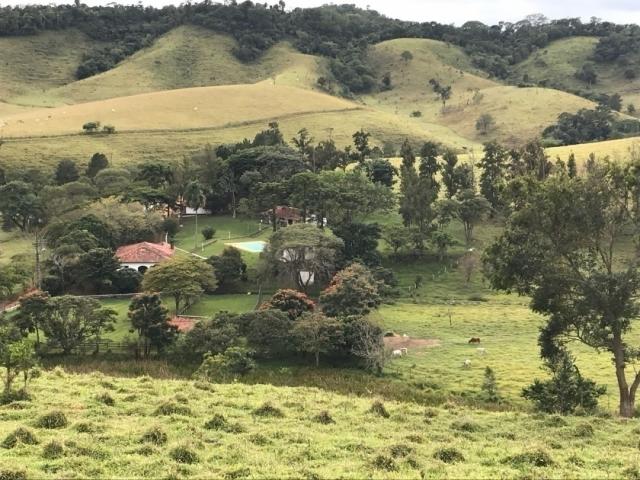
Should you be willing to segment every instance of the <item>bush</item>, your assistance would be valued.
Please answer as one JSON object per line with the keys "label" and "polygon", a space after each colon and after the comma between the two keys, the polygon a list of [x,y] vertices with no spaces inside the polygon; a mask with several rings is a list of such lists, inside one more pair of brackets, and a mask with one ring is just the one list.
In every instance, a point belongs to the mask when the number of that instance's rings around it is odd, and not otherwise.
{"label": "bush", "polygon": [[215,235],[216,231],[213,227],[209,226],[205,226],[201,231],[202,234],[205,240],[209,240],[213,239],[214,235]]}
{"label": "bush", "polygon": [[192,413],[190,408],[186,406],[178,404],[174,402],[165,402],[159,406],[156,410],[156,415],[183,415],[188,416]]}
{"label": "bush", "polygon": [[205,354],[204,359],[198,370],[194,373],[194,377],[213,382],[246,375],[255,369],[256,364],[252,357],[254,352],[243,347],[230,347],[220,354],[213,354],[209,353]]}
{"label": "bush", "polygon": [[334,420],[328,411],[322,411],[317,415],[313,417],[313,420],[318,423],[326,425],[330,424],[334,424],[335,422]]}
{"label": "bush", "polygon": [[249,441],[256,445],[261,446],[267,445],[268,444],[272,442],[264,435],[260,433],[256,433],[249,436]]}
{"label": "bush", "polygon": [[469,433],[477,432],[477,431],[481,430],[481,426],[476,423],[468,420],[460,420],[458,421],[454,421],[451,425],[451,429]]}
{"label": "bush", "polygon": [[271,404],[270,402],[267,402],[254,410],[253,414],[257,416],[264,417],[271,417],[280,418],[284,417],[283,412],[279,409]]}
{"label": "bush", "polygon": [[68,422],[66,417],[64,413],[60,411],[52,411],[42,416],[36,421],[36,425],[38,428],[51,429],[63,428],[67,426]]}
{"label": "bush", "polygon": [[227,480],[233,480],[238,479],[249,478],[251,473],[250,469],[248,468],[241,468],[232,471],[226,472],[224,475],[224,479]]}
{"label": "bush", "polygon": [[433,456],[436,459],[440,460],[445,463],[450,464],[460,462],[464,462],[465,458],[461,452],[455,448],[441,448],[436,451]]}
{"label": "bush", "polygon": [[584,423],[577,426],[576,427],[573,432],[575,437],[584,438],[589,438],[594,436],[594,429],[592,425],[585,423]]}
{"label": "bush", "polygon": [[291,320],[295,320],[296,319],[305,313],[312,312],[315,308],[315,303],[305,294],[296,290],[288,289],[281,289],[276,292],[268,301],[261,305],[260,309],[265,310],[272,309],[279,310],[288,314]]}
{"label": "bush", "polygon": [[96,430],[94,425],[90,423],[85,422],[81,422],[74,425],[75,430],[80,433],[92,433]]}
{"label": "bush", "polygon": [[115,404],[115,400],[109,393],[105,392],[96,396],[96,401],[108,406],[114,406]]}
{"label": "bush", "polygon": [[369,408],[369,412],[375,414],[384,418],[389,418],[390,416],[383,403],[383,402],[377,400],[372,403],[370,410]]}
{"label": "bush", "polygon": [[142,436],[141,441],[145,443],[150,443],[156,445],[163,445],[167,443],[168,437],[166,433],[159,427],[155,426],[145,432]]}
{"label": "bush", "polygon": [[197,454],[191,449],[185,446],[179,446],[172,449],[169,454],[172,459],[179,463],[186,464],[193,464],[199,462],[199,458]]}
{"label": "bush", "polygon": [[395,458],[406,457],[413,453],[414,449],[408,445],[402,444],[397,444],[390,447],[390,451],[391,455]]}
{"label": "bush", "polygon": [[46,459],[51,460],[59,458],[63,456],[64,452],[63,445],[59,442],[54,440],[46,444],[43,448],[42,457]]}
{"label": "bush", "polygon": [[25,471],[20,470],[16,470],[0,469],[0,480],[27,480],[27,475]]}
{"label": "bush", "polygon": [[38,441],[34,434],[29,430],[23,427],[19,427],[5,438],[0,445],[2,448],[9,449],[13,448],[19,443],[30,445],[34,445],[38,443]]}
{"label": "bush", "polygon": [[539,449],[529,452],[527,452],[505,458],[502,463],[509,463],[515,466],[530,465],[537,467],[545,467],[553,465],[554,462],[548,453]]}
{"label": "bush", "polygon": [[379,470],[392,471],[397,471],[397,466],[394,460],[390,457],[382,455],[378,455],[373,462],[373,467]]}
{"label": "bush", "polygon": [[204,424],[204,428],[210,430],[224,430],[228,425],[228,423],[224,416],[220,414],[215,414],[211,419]]}

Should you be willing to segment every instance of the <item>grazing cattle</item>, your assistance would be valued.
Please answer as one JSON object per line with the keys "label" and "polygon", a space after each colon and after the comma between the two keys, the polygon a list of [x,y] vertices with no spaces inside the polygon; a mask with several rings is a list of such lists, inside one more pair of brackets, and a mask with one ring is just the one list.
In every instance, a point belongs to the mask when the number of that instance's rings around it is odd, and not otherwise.
{"label": "grazing cattle", "polygon": [[408,355],[408,349],[406,348],[401,348],[400,350],[403,356],[404,355]]}
{"label": "grazing cattle", "polygon": [[473,337],[467,342],[470,344],[479,344],[481,343],[481,339],[477,337]]}
{"label": "grazing cattle", "polygon": [[393,357],[402,356],[402,351],[400,350],[394,350],[393,349],[392,354]]}
{"label": "grazing cattle", "polygon": [[471,367],[471,360],[469,359],[465,359],[462,365],[463,368],[468,369]]}
{"label": "grazing cattle", "polygon": [[477,348],[477,353],[480,355],[484,356],[486,353],[486,349],[484,348]]}

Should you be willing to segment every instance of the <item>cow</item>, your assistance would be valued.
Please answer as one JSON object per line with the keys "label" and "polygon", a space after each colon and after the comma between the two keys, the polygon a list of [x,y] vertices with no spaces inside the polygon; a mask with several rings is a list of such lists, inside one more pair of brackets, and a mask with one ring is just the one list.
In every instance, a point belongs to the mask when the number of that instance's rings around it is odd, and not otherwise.
{"label": "cow", "polygon": [[481,339],[477,337],[473,337],[467,342],[470,344],[479,344],[481,343]]}

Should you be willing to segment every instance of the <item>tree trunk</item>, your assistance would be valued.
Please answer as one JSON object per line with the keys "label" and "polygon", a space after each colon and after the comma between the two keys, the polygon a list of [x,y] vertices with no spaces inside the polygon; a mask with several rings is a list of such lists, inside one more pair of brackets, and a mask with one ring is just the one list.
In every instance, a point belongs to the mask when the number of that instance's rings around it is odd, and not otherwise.
{"label": "tree trunk", "polygon": [[197,249],[197,245],[198,223],[198,215],[197,208],[199,207],[196,207],[195,219],[195,223],[194,242],[194,251],[198,250]]}
{"label": "tree trunk", "polygon": [[232,216],[235,220],[237,215],[236,204],[236,200],[235,191],[233,190],[231,191],[232,197]]}
{"label": "tree trunk", "polygon": [[320,352],[316,350],[315,353],[315,362],[316,368],[319,367],[320,353]]}
{"label": "tree trunk", "polygon": [[613,350],[617,381],[619,390],[619,412],[620,416],[627,418],[633,417],[635,408],[635,395],[637,388],[637,380],[630,389],[627,381],[625,371],[626,366],[624,356],[624,348],[621,340],[617,334],[614,340],[614,346]]}

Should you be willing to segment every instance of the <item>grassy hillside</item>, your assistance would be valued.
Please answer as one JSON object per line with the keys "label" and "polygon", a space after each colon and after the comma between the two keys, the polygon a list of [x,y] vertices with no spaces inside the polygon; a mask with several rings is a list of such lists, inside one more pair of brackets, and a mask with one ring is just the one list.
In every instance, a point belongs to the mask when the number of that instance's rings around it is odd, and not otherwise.
{"label": "grassy hillside", "polygon": [[627,161],[640,158],[640,138],[630,138],[591,143],[558,147],[548,148],[547,153],[553,158],[559,157],[566,161],[568,157],[572,152],[579,162],[584,162],[592,152],[599,158],[609,157],[611,160],[620,161]]}
{"label": "grassy hillside", "polygon": [[[408,118],[413,112],[420,112],[421,116],[415,120],[426,123],[436,123],[448,127],[454,132],[472,142],[481,142],[492,138],[514,146],[540,134],[543,129],[554,121],[561,112],[574,112],[581,108],[590,107],[592,103],[564,92],[548,89],[521,89],[501,85],[484,77],[482,73],[473,68],[470,60],[461,49],[438,41],[417,39],[402,39],[384,42],[376,46],[371,55],[379,76],[391,71],[393,86],[392,90],[365,97],[365,104]],[[441,102],[428,83],[432,78],[452,88],[452,95],[443,111]],[[476,119],[484,113],[489,113],[495,118],[496,128],[486,136],[480,135],[475,128]],[[414,58],[407,62],[400,57],[405,50],[411,52]]]}
{"label": "grassy hillside", "polygon": [[231,37],[217,34],[207,29],[190,26],[184,26],[175,29],[160,38],[149,47],[135,54],[113,69],[102,74],[46,92],[50,96],[66,103],[79,103],[164,90],[204,86],[246,84],[268,81],[275,84],[312,88],[319,74],[317,73],[322,61],[316,57],[299,53],[286,43],[281,43],[268,50],[257,62],[245,64],[237,60],[231,52],[236,43]]}
{"label": "grassy hillside", "polygon": [[[34,36],[18,37],[0,37],[0,101],[29,105],[50,106],[56,103],[45,91],[75,81],[75,71],[85,53],[98,45],[80,32],[71,29],[66,31],[46,32]],[[0,114],[4,113],[0,107]]]}
{"label": "grassy hillside", "polygon": [[[206,385],[183,381],[113,378],[100,375],[73,375],[56,368],[32,384],[33,400],[0,407],[0,439],[7,439],[0,460],[2,478],[17,478],[10,473],[23,472],[27,478],[111,477],[144,478],[166,477],[277,478],[512,478],[531,477],[560,478],[629,477],[638,471],[636,429],[634,422],[599,418],[565,418],[470,410],[426,408],[410,403],[386,402],[387,418],[371,411],[372,399],[338,395],[315,389],[241,385]],[[39,418],[56,411],[65,415],[68,424],[56,429],[42,428]],[[11,441],[11,434],[21,428],[32,434],[26,441]]]}
{"label": "grassy hillside", "polygon": [[524,75],[528,75],[529,82],[536,82],[546,80],[552,85],[573,90],[586,90],[590,88],[595,92],[612,94],[617,93],[621,94],[625,103],[631,103],[640,104],[640,78],[629,80],[624,77],[624,73],[629,67],[616,64],[595,64],[598,79],[596,84],[590,87],[583,82],[575,78],[574,74],[584,63],[589,62],[598,39],[593,37],[574,37],[553,42],[547,47],[534,53],[526,60],[515,66],[512,80],[516,82],[522,81]]}

